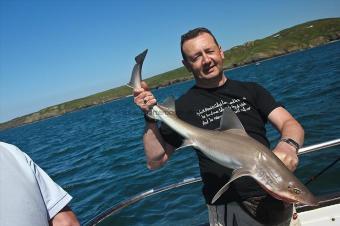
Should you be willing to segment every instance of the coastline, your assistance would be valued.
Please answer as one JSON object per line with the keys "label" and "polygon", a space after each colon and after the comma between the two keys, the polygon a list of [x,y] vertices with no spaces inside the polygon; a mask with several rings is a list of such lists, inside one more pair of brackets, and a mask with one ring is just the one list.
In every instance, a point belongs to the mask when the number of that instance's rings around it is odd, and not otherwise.
{"label": "coastline", "polygon": [[[340,41],[340,18],[334,18],[332,19],[327,19],[312,21],[283,30],[265,38],[248,42],[242,45],[236,46],[224,52],[225,56],[224,65],[224,70],[228,71],[253,64],[259,64],[265,61],[313,48]],[[11,128],[17,127],[47,119],[57,117],[67,113],[103,104],[131,96],[131,89],[125,86],[122,86],[92,95],[45,108],[39,111],[30,114],[15,118],[6,122],[0,123],[0,131]],[[184,67],[181,67],[165,73],[146,79],[151,89],[157,89],[193,79],[192,75],[188,73]],[[290,36],[284,37],[285,33],[293,33],[291,32],[299,33],[303,32],[304,39],[297,41],[293,43]],[[315,28],[313,32],[308,39],[305,38],[310,30],[305,30],[312,23]],[[329,31],[325,31],[325,24],[329,27]],[[319,26],[321,31],[315,30]],[[280,37],[276,34],[282,34]],[[322,33],[321,35],[316,32]]]}

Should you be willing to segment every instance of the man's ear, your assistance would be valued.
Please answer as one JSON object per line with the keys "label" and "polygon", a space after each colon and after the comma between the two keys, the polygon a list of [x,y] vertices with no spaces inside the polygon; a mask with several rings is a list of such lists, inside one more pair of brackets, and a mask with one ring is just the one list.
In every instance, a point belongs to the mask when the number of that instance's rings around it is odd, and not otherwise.
{"label": "man's ear", "polygon": [[224,59],[224,53],[221,46],[219,46],[219,48],[222,59]]}
{"label": "man's ear", "polygon": [[185,60],[182,60],[182,62],[186,69],[190,72],[192,72],[190,64]]}

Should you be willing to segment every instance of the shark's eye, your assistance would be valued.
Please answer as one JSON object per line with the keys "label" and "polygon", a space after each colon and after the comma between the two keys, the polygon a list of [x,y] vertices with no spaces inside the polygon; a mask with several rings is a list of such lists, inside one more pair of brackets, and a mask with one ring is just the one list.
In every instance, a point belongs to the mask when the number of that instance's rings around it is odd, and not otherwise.
{"label": "shark's eye", "polygon": [[290,183],[288,186],[288,192],[289,190],[292,194],[293,193],[297,195],[301,194],[301,190],[295,187],[293,187]]}

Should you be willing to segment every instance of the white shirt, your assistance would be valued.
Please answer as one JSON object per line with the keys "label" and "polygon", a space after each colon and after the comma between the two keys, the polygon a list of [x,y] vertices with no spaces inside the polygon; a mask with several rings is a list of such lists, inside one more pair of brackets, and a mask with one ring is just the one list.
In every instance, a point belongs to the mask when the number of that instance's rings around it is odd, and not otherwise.
{"label": "white shirt", "polygon": [[13,145],[2,142],[0,142],[0,226],[48,226],[48,221],[52,218],[63,208],[69,203],[72,197],[53,181],[27,154],[23,153],[20,149]]}

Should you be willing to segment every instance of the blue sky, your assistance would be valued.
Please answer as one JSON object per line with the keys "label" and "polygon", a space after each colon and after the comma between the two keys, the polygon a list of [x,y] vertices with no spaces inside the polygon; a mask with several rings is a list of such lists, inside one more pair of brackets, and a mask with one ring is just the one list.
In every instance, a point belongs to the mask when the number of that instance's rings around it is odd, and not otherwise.
{"label": "blue sky", "polygon": [[128,82],[136,55],[148,47],[149,51],[143,67],[144,78],[152,76],[182,66],[179,45],[180,35],[193,28],[200,26],[208,27],[216,36],[224,50],[251,40],[262,38],[294,25],[316,19],[340,16],[340,0],[298,1],[242,1],[212,0],[208,1],[194,0],[124,0],[119,1],[113,0],[54,0],[0,0],[0,123],[42,109],[42,108],[79,98],[122,85]]}

